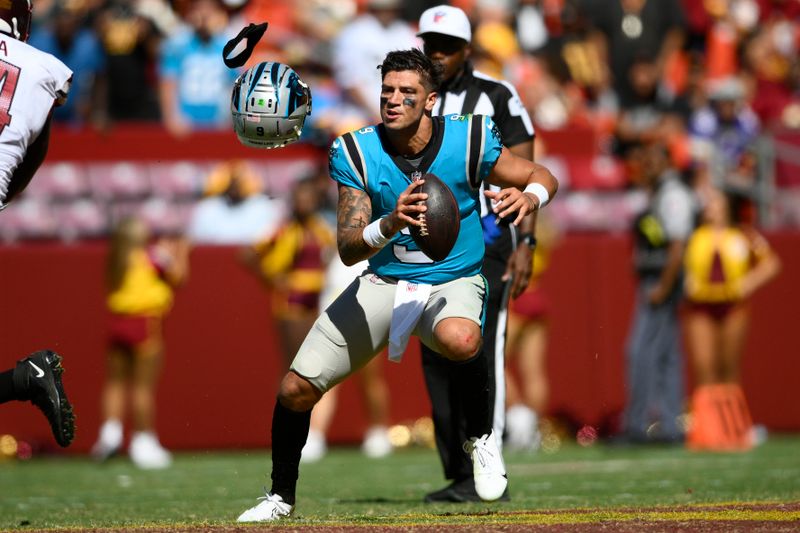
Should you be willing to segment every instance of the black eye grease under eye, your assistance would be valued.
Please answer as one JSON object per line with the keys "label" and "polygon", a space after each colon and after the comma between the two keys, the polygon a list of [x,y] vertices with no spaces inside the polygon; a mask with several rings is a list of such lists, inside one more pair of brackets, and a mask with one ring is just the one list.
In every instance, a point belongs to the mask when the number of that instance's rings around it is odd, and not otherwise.
{"label": "black eye grease under eye", "polygon": [[414,107],[415,103],[416,105],[416,101],[415,99],[406,97],[406,98],[403,99],[403,103],[405,106]]}

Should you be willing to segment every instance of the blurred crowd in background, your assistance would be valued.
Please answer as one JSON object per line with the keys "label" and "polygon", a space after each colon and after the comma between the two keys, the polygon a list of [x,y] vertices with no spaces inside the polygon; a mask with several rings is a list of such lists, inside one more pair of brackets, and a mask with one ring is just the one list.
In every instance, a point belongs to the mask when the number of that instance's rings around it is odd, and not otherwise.
{"label": "blurred crowd in background", "polygon": [[[420,14],[441,0],[35,0],[35,23],[29,43],[62,59],[75,73],[68,104],[56,110],[54,120],[63,128],[109,131],[143,121],[181,140],[199,131],[231,132],[230,91],[238,72],[227,68],[221,60],[223,45],[248,23],[268,21],[270,26],[247,66],[265,60],[289,63],[312,89],[313,108],[300,142],[318,157],[272,159],[254,150],[252,161],[94,161],[45,163],[23,197],[3,213],[0,242],[54,238],[69,241],[110,236],[120,221],[140,218],[156,236],[186,236],[189,244],[240,245],[244,262],[271,291],[283,349],[289,358],[317,311],[318,299],[335,249],[335,189],[324,164],[331,140],[345,132],[378,122],[379,65],[388,51],[422,45],[415,32]],[[735,221],[767,229],[800,228],[800,0],[466,0],[450,2],[468,13],[473,25],[472,60],[476,69],[514,85],[536,126],[535,156],[560,179],[560,194],[541,220],[534,281],[526,305],[516,304],[512,319],[512,352],[539,354],[533,362],[520,358],[522,382],[509,391],[509,405],[527,403],[531,411],[546,411],[547,389],[543,366],[546,343],[546,307],[535,291],[557,236],[569,231],[631,231],[640,213],[672,210],[656,206],[655,184],[675,178],[687,191],[686,211],[699,221],[702,202],[708,211],[711,189],[735,195],[736,204],[726,205],[718,230]],[[695,446],[712,448],[752,446],[749,415],[743,402],[740,435],[709,444],[707,435],[695,436]],[[530,434],[532,424],[523,411],[525,435],[508,439],[513,448],[539,447],[542,437]],[[759,254],[770,259],[762,284],[778,274],[779,265],[759,236]],[[698,270],[718,269],[715,254],[701,254]],[[101,456],[120,447],[116,425],[110,443],[98,448]],[[169,464],[169,456],[152,437],[158,465]],[[717,388],[722,378],[710,376],[705,384]],[[726,287],[742,280],[746,267],[737,278],[720,283]],[[675,395],[682,410],[683,391],[678,384]],[[699,344],[716,334],[700,331]],[[690,222],[680,240],[689,239]],[[649,434],[627,436],[645,441]],[[745,300],[752,290],[732,298]]]}
{"label": "blurred crowd in background", "polygon": [[[800,40],[800,3],[796,0],[464,0],[451,2],[469,14],[473,24],[472,59],[477,69],[515,85],[536,126],[536,156],[558,176],[566,195],[551,209],[565,230],[624,231],[647,201],[636,186],[643,179],[635,148],[645,142],[667,146],[673,164],[691,186],[720,185],[751,200],[752,218],[764,227],[800,227],[800,179],[795,165],[800,158],[800,66],[797,51]],[[55,121],[68,127],[108,130],[133,122],[158,123],[179,139],[199,130],[230,130],[230,88],[238,72],[226,68],[221,59],[222,46],[247,23],[269,21],[269,29],[247,66],[262,60],[282,61],[294,67],[313,90],[313,111],[300,141],[324,152],[336,135],[378,121],[378,65],[387,51],[421,44],[415,34],[419,14],[440,1],[408,0],[36,0],[31,44],[62,59],[75,73],[69,103],[55,112]],[[177,180],[192,181],[186,202],[149,205],[153,219],[172,220],[171,226],[186,225],[197,201],[208,192],[209,165],[190,165]],[[122,175],[121,180],[144,182],[149,172],[148,193],[158,197],[158,169],[115,166],[87,172]],[[5,242],[39,236],[28,228],[20,207],[17,222],[12,214],[1,236]],[[108,235],[107,211],[85,203],[74,216],[97,223],[93,234]],[[27,219],[39,224],[49,216],[30,203]],[[60,181],[84,170],[58,167]],[[60,235],[65,239],[93,235],[92,229]],[[265,191],[286,200],[289,186]],[[274,176],[259,176],[266,189],[277,181]],[[40,176],[40,188],[47,187],[47,166]],[[303,178],[306,173],[293,173],[287,181]],[[30,196],[37,195],[35,179]]]}
{"label": "blurred crowd in background", "polygon": [[[614,150],[641,135],[662,136],[671,143],[682,166],[696,153],[680,146],[681,136],[711,134],[713,127],[708,108],[714,101],[734,102],[744,144],[763,127],[800,127],[797,56],[799,4],[790,0],[468,0],[453,2],[471,15],[474,27],[474,57],[477,69],[515,83],[538,127],[549,130],[588,123],[606,134],[603,149]],[[71,102],[55,115],[59,122],[107,127],[109,122],[161,120],[169,130],[179,135],[183,128],[228,128],[229,81],[235,76],[219,60],[223,44],[248,22],[269,21],[270,27],[253,61],[269,59],[288,63],[303,74],[315,90],[315,124],[325,144],[334,135],[376,120],[377,98],[371,94],[365,103],[351,94],[366,82],[358,77],[361,62],[379,64],[381,43],[362,40],[379,24],[385,39],[400,45],[414,45],[413,35],[420,12],[440,2],[387,0],[37,0],[31,44],[64,60],[76,72]]]}

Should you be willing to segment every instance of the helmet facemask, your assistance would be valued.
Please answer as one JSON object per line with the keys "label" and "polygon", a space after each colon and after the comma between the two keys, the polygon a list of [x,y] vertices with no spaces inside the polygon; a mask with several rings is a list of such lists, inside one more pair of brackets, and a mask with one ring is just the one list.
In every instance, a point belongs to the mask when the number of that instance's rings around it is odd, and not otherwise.
{"label": "helmet facemask", "polygon": [[236,80],[232,91],[231,108],[234,129],[240,141],[247,146],[270,149],[285,146],[300,139],[306,116],[311,113],[311,95],[308,85],[303,82],[294,70],[284,64],[272,62],[263,62],[249,69]]}

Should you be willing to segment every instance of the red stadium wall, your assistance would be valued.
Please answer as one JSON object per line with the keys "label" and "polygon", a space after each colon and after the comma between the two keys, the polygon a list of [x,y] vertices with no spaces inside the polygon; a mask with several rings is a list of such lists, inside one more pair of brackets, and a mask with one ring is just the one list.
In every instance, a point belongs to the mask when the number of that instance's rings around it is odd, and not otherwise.
{"label": "red stadium wall", "polygon": [[[166,327],[167,351],[159,395],[158,430],[166,446],[176,449],[235,447],[261,447],[269,442],[269,424],[277,383],[285,364],[279,354],[266,294],[258,282],[237,263],[235,249],[203,247],[192,250],[190,282],[181,289]],[[556,251],[544,281],[552,303],[548,370],[552,386],[551,411],[579,423],[606,425],[617,416],[624,402],[624,345],[635,289],[629,268],[629,245],[626,238],[598,234],[569,236]],[[7,369],[23,354],[48,346],[65,355],[65,384],[76,409],[78,429],[74,451],[88,451],[100,423],[99,396],[104,373],[103,244],[65,245],[0,246],[0,278],[4,283],[0,315],[0,369]],[[800,371],[796,335],[800,280],[792,274],[800,269],[800,234],[769,234],[785,265],[780,278],[754,298],[752,327],[744,361],[744,385],[756,421],[773,430],[800,430],[800,403],[791,399],[800,386]],[[385,363],[392,395],[392,422],[405,422],[430,413],[420,370],[418,350],[414,345],[401,364]],[[9,433],[42,446],[54,446],[44,418],[30,406],[14,402],[0,407],[0,434]],[[359,442],[366,423],[355,383],[347,382],[331,437],[338,442]]]}

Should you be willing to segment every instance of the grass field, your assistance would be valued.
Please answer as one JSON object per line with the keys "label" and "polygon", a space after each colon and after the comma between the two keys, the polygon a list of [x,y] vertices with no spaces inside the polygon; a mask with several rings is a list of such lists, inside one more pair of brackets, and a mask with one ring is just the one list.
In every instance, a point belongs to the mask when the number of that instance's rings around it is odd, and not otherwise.
{"label": "grass field", "polygon": [[[553,454],[507,454],[512,502],[488,504],[422,504],[422,495],[445,484],[434,450],[405,449],[384,460],[368,460],[355,449],[337,449],[318,464],[302,466],[295,516],[284,524],[293,528],[336,526],[341,530],[363,524],[403,530],[419,526],[436,529],[459,524],[475,529],[505,528],[504,523],[516,526],[518,532],[555,524],[560,526],[623,523],[648,532],[647,525],[677,519],[685,523],[733,524],[754,526],[747,531],[800,531],[800,436],[773,436],[761,447],[745,454],[698,454],[678,448],[618,448],[599,445],[587,448],[570,445]],[[156,472],[137,471],[123,456],[100,466],[83,457],[53,458],[0,462],[0,530],[39,530],[48,528],[125,529],[144,527],[150,530],[231,529],[239,513],[254,504],[264,485],[268,486],[269,456],[265,451],[231,453],[178,453],[172,469]],[[730,530],[727,526],[704,529],[708,531]]]}

